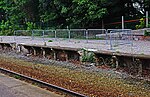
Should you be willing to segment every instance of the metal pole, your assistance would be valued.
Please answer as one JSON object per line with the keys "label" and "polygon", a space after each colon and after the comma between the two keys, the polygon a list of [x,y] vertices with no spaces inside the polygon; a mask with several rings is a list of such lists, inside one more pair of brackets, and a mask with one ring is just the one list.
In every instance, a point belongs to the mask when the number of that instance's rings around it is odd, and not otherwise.
{"label": "metal pole", "polygon": [[56,30],[54,30],[55,36],[55,41],[57,37],[56,33],[57,34]]}
{"label": "metal pole", "polygon": [[110,50],[113,50],[112,41],[112,31],[110,31]]}
{"label": "metal pole", "polygon": [[148,11],[146,11],[146,26],[148,29]]}
{"label": "metal pole", "polygon": [[104,29],[104,22],[102,18],[102,29]]}
{"label": "metal pole", "polygon": [[68,29],[68,33],[69,37],[68,37],[70,41],[71,36],[70,29]]}
{"label": "metal pole", "polygon": [[34,31],[32,29],[31,33],[32,31],[32,40],[34,40]]}
{"label": "metal pole", "polygon": [[43,38],[45,34],[44,33],[44,29],[42,32],[42,36]]}
{"label": "metal pole", "polygon": [[16,37],[16,31],[14,31],[14,40],[16,43],[15,35]]}
{"label": "metal pole", "polygon": [[122,16],[122,29],[124,29],[124,16]]}
{"label": "metal pole", "polygon": [[69,42],[70,40],[70,30],[68,26],[67,27],[68,34]]}
{"label": "metal pole", "polygon": [[45,33],[43,29],[42,34],[42,35],[44,43],[45,43],[45,41],[44,37]]}
{"label": "metal pole", "polygon": [[105,30],[106,37],[105,35],[106,39],[106,44],[108,44],[108,30]]}
{"label": "metal pole", "polygon": [[86,30],[86,38],[88,44],[88,30]]}

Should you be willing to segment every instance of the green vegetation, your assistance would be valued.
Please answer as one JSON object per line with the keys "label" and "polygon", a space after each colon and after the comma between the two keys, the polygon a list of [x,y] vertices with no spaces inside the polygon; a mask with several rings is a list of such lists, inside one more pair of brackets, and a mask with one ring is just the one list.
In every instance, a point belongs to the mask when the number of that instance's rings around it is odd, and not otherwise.
{"label": "green vegetation", "polygon": [[81,61],[84,62],[92,62],[90,63],[95,62],[95,54],[93,52],[89,51],[85,50],[87,49],[82,49],[81,52],[82,53],[81,56]]}
{"label": "green vegetation", "polygon": [[54,42],[52,40],[48,40],[48,42]]}
{"label": "green vegetation", "polygon": [[150,36],[150,32],[149,32],[146,30],[145,29],[144,36]]}
{"label": "green vegetation", "polygon": [[22,77],[18,75],[14,75],[13,77],[17,79],[20,79]]}
{"label": "green vegetation", "polygon": [[[124,1],[118,0],[112,0],[114,1],[106,0],[97,0],[93,1],[89,0],[66,0],[68,1],[62,0],[1,0],[0,3],[0,34],[3,35],[10,35],[12,34],[14,30],[29,29],[27,30],[36,29],[45,29],[66,28],[67,26],[70,28],[100,28],[101,26],[102,21],[106,24],[111,22],[115,22],[119,21],[121,16],[127,16],[129,20],[130,18],[134,19],[138,18],[143,17],[143,13],[150,8],[150,1],[148,0],[138,0],[138,2],[133,0],[122,0]],[[136,28],[142,28],[144,24],[139,24],[141,25]],[[116,17],[120,17],[116,19],[117,21],[111,21]],[[139,5],[138,7],[134,6],[132,6],[136,4]],[[132,25],[129,26],[135,26],[136,24]],[[105,27],[107,28],[107,24]],[[120,26],[115,26],[118,27]]]}
{"label": "green vegetation", "polygon": [[27,30],[33,30],[35,27],[36,29],[36,27],[35,23],[31,22],[27,22],[26,24],[27,26]]}
{"label": "green vegetation", "polygon": [[141,18],[140,20],[140,24],[138,25],[136,25],[136,29],[141,29],[145,27],[145,22],[144,18]]}

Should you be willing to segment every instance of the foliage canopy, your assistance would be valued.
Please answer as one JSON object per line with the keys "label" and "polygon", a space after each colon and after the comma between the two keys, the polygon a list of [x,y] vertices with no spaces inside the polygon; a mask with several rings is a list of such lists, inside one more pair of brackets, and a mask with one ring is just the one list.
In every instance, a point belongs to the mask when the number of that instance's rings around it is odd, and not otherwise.
{"label": "foliage canopy", "polygon": [[[0,30],[7,30],[11,29],[12,31],[16,29],[20,29],[39,28],[43,28],[43,29],[48,27],[55,28],[65,28],[68,26],[71,28],[92,28],[101,27],[99,26],[103,20],[107,22],[111,20],[113,18],[123,16],[121,15],[132,17],[140,17],[144,12],[150,8],[150,1],[148,0],[93,0],[95,1],[87,0],[0,0],[0,19],[1,25]],[[34,27],[31,27],[30,23],[34,25]]]}

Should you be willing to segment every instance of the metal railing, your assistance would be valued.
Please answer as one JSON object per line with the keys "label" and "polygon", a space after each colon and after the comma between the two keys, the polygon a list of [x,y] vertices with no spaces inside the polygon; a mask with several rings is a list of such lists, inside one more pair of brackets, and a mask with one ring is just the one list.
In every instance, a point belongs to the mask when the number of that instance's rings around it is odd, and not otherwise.
{"label": "metal railing", "polygon": [[66,41],[71,42],[88,43],[95,43],[99,44],[102,43],[106,45],[109,45],[109,49],[114,49],[119,46],[121,45],[125,45],[129,44],[133,45],[133,33],[131,29],[107,29],[109,30],[103,29],[57,29],[55,30],[18,30],[14,31],[14,35],[12,39],[12,37],[10,37],[7,39],[2,36],[1,35],[1,40],[3,41],[7,40],[16,42],[20,43],[18,42],[32,41],[32,43],[44,42],[44,43],[49,41],[47,40],[58,41]]}
{"label": "metal railing", "polygon": [[31,36],[31,38],[33,41],[35,37],[50,38],[54,38],[56,40],[63,39],[67,39],[65,40],[70,39],[68,40],[75,39],[86,40],[86,42],[90,41],[91,40],[103,40],[101,39],[105,40],[106,38],[106,29],[57,29],[55,30],[30,30],[32,31],[26,30],[17,30],[14,32],[14,36]]}
{"label": "metal railing", "polygon": [[109,41],[108,45],[109,44],[110,45],[110,49],[114,49],[120,45],[128,45],[133,46],[133,33],[131,29],[108,29],[107,32],[107,38]]}

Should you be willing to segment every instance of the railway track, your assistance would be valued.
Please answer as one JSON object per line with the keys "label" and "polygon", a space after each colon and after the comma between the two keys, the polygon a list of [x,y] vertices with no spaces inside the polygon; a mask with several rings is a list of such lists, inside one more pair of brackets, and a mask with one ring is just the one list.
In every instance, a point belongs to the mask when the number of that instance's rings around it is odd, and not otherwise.
{"label": "railway track", "polygon": [[43,87],[49,90],[52,90],[60,94],[65,95],[65,97],[88,97],[88,96],[75,92],[61,87],[51,84],[45,82],[37,79],[32,78],[28,76],[25,76],[25,75],[14,72],[0,67],[0,72],[4,74],[6,74],[10,76],[18,76],[19,79],[24,80],[28,82],[33,83],[41,87]]}

